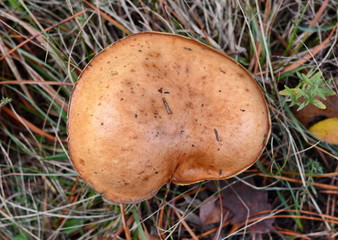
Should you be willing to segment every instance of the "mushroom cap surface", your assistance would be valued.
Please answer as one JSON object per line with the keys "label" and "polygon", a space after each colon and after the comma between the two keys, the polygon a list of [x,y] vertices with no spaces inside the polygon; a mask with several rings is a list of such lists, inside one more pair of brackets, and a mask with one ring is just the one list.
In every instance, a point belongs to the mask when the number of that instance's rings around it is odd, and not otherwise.
{"label": "mushroom cap surface", "polygon": [[96,56],[83,71],[72,93],[68,122],[69,150],[72,162],[82,178],[98,192],[102,193],[105,198],[113,202],[126,203],[135,203],[152,197],[167,182],[178,184],[189,184],[208,179],[223,179],[236,175],[249,167],[260,157],[270,133],[270,118],[267,105],[260,87],[249,73],[231,58],[195,40],[176,35],[152,32],[144,32],[126,37],[112,44]]}

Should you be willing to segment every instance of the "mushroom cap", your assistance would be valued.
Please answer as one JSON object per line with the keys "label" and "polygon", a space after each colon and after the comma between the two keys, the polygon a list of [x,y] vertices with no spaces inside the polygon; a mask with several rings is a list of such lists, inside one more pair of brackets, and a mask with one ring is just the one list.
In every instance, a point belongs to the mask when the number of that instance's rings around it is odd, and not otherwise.
{"label": "mushroom cap", "polygon": [[72,93],[68,122],[69,148],[71,160],[82,178],[98,192],[102,193],[105,198],[113,202],[126,203],[135,203],[152,197],[167,182],[178,184],[189,184],[208,179],[223,179],[236,175],[251,166],[260,156],[266,144],[270,131],[270,118],[267,105],[262,92],[255,80],[243,67],[226,55],[195,40],[176,35],[152,32],[144,32],[126,37],[109,46],[95,57],[83,71]]}

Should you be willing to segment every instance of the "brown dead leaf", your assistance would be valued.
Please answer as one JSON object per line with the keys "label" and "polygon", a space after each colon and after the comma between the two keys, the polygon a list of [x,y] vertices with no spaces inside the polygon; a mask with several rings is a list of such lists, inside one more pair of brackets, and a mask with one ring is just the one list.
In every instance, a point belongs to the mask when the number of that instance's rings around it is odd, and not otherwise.
{"label": "brown dead leaf", "polygon": [[333,95],[335,96],[331,96],[327,97],[327,100],[321,100],[327,108],[324,110],[320,109],[311,104],[310,104],[301,110],[299,111],[296,110],[297,108],[292,109],[295,116],[306,128],[308,128],[320,121],[329,118],[338,117],[338,95]]}
{"label": "brown dead leaf", "polygon": [[[233,213],[233,216],[231,220],[231,224],[245,223],[251,215],[252,218],[262,217],[265,215],[257,215],[257,213],[267,210],[271,210],[271,206],[268,201],[267,191],[261,190],[257,190],[241,182],[237,182],[229,187],[224,189],[221,193],[223,199],[222,203],[223,207],[227,209]],[[255,224],[249,228],[249,231],[256,233],[265,233],[269,232],[274,229],[272,225],[274,223],[274,219],[266,219]],[[224,181],[220,181],[221,188],[225,187],[228,184],[232,184],[235,180],[233,179],[229,179]],[[216,191],[215,185],[211,182],[206,185],[209,190]],[[250,178],[244,180],[251,185],[255,185],[254,180]]]}
{"label": "brown dead leaf", "polygon": [[200,208],[199,215],[200,221],[202,225],[206,225],[214,223],[219,223],[221,220],[221,210],[219,202],[216,198],[212,198],[204,203]]}

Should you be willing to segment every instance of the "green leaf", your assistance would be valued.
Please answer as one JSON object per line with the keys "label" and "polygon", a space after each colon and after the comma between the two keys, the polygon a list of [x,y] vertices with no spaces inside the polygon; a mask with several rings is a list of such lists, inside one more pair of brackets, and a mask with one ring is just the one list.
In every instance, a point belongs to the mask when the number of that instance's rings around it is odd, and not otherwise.
{"label": "green leaf", "polygon": [[288,89],[284,89],[284,90],[279,91],[279,94],[285,96],[290,96],[291,95],[289,90]]}
{"label": "green leaf", "polygon": [[326,96],[331,96],[336,95],[336,92],[329,88],[324,87],[320,87],[320,93],[321,93]]}
{"label": "green leaf", "polygon": [[278,81],[279,81],[287,77],[293,76],[296,73],[304,69],[306,69],[310,67],[314,67],[310,65],[304,65],[306,66],[302,66],[287,72],[283,73],[279,76],[278,77]]}
{"label": "green leaf", "polygon": [[303,74],[301,74],[302,78],[301,78],[304,82],[305,83],[310,84],[308,85],[313,85],[313,80],[308,77],[307,75]]}
{"label": "green leaf", "polygon": [[324,100],[326,100],[325,94],[323,94],[320,90],[319,92],[318,90],[317,95]]}
{"label": "green leaf", "polygon": [[132,211],[135,221],[135,222],[137,226],[137,231],[140,236],[140,238],[143,240],[147,240],[146,235],[142,227],[142,223],[141,223],[139,215],[136,208],[135,207],[135,206],[132,207]]}
{"label": "green leaf", "polygon": [[14,0],[9,0],[10,4],[15,8],[21,12],[24,12],[24,8],[23,10],[22,7],[19,5],[21,4]]}
{"label": "green leaf", "polygon": [[287,96],[292,96],[296,97],[298,94],[300,89],[294,88],[290,88],[285,85],[285,87],[284,85],[285,89],[280,91],[279,93],[282,95]]}
{"label": "green leaf", "polygon": [[13,240],[26,240],[27,238],[27,236],[25,234],[21,233],[20,234],[15,236]]}
{"label": "green leaf", "polygon": [[320,71],[316,73],[311,79],[311,81],[314,86],[318,86],[323,83],[324,79],[322,77],[322,71],[321,73]]}
{"label": "green leaf", "polygon": [[305,105],[306,107],[308,103],[305,101],[304,102],[300,104],[298,109],[296,110],[299,111],[305,107]]}
{"label": "green leaf", "polygon": [[81,230],[82,228],[82,224],[83,226],[84,220],[82,219],[70,219],[65,222],[64,227],[65,229],[62,230],[62,232],[69,234],[78,230]]}
{"label": "green leaf", "polygon": [[299,99],[301,97],[305,97],[306,99],[307,95],[307,91],[302,90],[304,89],[299,89],[298,92],[297,99]]}
{"label": "green leaf", "polygon": [[298,27],[301,31],[313,33],[321,31],[328,31],[333,29],[335,25],[328,25],[330,26],[317,27],[311,28],[299,26]]}
{"label": "green leaf", "polygon": [[326,107],[321,101],[317,99],[313,99],[311,102],[313,105],[321,109],[326,109]]}

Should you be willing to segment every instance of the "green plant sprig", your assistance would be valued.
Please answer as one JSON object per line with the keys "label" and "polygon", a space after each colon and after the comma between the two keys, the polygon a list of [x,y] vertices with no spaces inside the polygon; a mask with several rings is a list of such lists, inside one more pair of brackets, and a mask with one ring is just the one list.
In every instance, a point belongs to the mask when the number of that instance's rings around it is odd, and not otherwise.
{"label": "green plant sprig", "polygon": [[7,97],[2,97],[0,101],[0,108],[4,106],[12,101],[12,99]]}
{"label": "green plant sprig", "polygon": [[294,88],[290,88],[284,84],[285,89],[279,92],[281,95],[290,97],[285,101],[291,102],[290,107],[295,105],[299,106],[297,110],[298,112],[309,104],[312,104],[317,107],[321,109],[326,109],[325,104],[317,98],[319,97],[325,101],[327,96],[331,96],[336,94],[330,86],[332,79],[326,80],[323,78],[323,74],[320,70],[314,74],[312,69],[306,74],[296,72],[299,79],[299,84]]}

